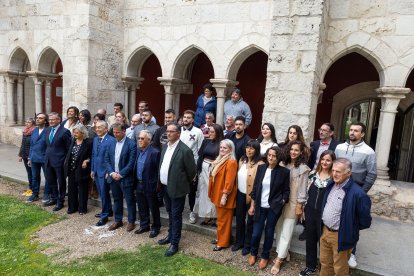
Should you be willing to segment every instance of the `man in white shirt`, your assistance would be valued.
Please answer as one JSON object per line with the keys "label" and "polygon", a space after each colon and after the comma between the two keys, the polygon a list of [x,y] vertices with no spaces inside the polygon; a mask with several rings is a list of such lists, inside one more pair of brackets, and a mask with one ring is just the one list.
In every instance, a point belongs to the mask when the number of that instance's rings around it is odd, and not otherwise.
{"label": "man in white shirt", "polygon": [[[204,136],[201,130],[193,125],[194,123],[195,113],[191,110],[186,110],[183,114],[183,125],[181,133],[180,140],[188,146],[192,150],[194,157],[194,161],[197,165],[198,157],[198,152],[201,146],[204,139]],[[195,203],[197,187],[198,184],[197,177],[193,182],[190,187],[190,192],[188,196],[190,209],[189,222],[192,224],[196,223],[196,215],[193,211]]]}
{"label": "man in white shirt", "polygon": [[172,243],[165,253],[165,256],[173,256],[178,250],[178,245],[181,237],[182,221],[182,213],[184,209],[186,196],[190,191],[190,186],[196,175],[196,164],[193,162],[194,158],[192,151],[180,139],[181,126],[172,123],[167,126],[167,135],[168,143],[164,145],[161,153],[160,168],[160,177],[161,187],[164,191],[164,198],[165,204],[169,217],[169,224],[168,235],[157,242],[161,245]]}

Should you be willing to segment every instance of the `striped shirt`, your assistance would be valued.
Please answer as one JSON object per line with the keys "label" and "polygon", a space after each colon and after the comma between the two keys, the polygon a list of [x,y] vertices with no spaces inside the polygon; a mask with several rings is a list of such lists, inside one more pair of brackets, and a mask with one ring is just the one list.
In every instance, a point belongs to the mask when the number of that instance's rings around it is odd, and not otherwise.
{"label": "striped shirt", "polygon": [[340,185],[335,184],[332,188],[328,195],[326,204],[323,211],[322,218],[323,223],[329,228],[335,230],[339,230],[340,224],[340,219],[342,207],[343,200],[345,196],[345,192],[342,188],[349,182],[349,178]]}

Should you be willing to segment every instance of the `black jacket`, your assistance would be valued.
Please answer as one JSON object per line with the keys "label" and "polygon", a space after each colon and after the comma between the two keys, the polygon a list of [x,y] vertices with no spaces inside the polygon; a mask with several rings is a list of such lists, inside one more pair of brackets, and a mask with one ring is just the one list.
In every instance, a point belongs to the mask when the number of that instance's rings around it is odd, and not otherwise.
{"label": "black jacket", "polygon": [[[274,213],[279,214],[282,210],[284,204],[288,202],[289,198],[290,188],[290,170],[281,166],[277,165],[271,172],[271,177],[270,190],[268,202],[271,208]],[[260,218],[260,210],[262,191],[263,188],[262,183],[268,167],[268,164],[263,164],[258,166],[253,188],[252,192],[249,194],[254,201],[255,206],[254,219],[256,221]]]}
{"label": "black jacket", "polygon": [[[318,140],[311,142],[310,145],[311,154],[308,163],[308,167],[312,170],[313,170],[316,162],[316,159],[320,144],[320,140]],[[338,146],[338,141],[332,139],[329,145],[328,149],[334,151],[335,151],[337,144]]]}
{"label": "black jacket", "polygon": [[[91,158],[92,150],[92,139],[88,138],[86,139],[85,139],[81,145],[75,164],[75,182],[83,181],[89,178],[90,177],[91,169],[91,162],[88,162],[88,166],[84,169],[82,168],[82,164],[84,160],[89,159]],[[70,165],[71,161],[71,152],[76,140],[72,138],[69,149],[66,156],[64,164],[64,170],[65,176],[66,178],[69,174]]]}

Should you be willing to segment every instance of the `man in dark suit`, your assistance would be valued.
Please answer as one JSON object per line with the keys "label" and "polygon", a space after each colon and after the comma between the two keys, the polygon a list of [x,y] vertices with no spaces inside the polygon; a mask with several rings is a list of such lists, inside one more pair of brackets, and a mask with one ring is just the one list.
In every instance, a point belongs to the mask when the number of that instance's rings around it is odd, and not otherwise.
{"label": "man in dark suit", "polygon": [[110,144],[116,140],[111,135],[107,135],[108,131],[108,124],[104,121],[98,121],[95,125],[95,130],[97,135],[94,139],[93,144],[91,162],[91,176],[94,180],[96,184],[101,200],[101,204],[102,208],[101,213],[96,214],[95,217],[100,218],[96,225],[97,226],[102,226],[106,224],[109,216],[111,216],[112,211],[112,207],[111,200],[109,193],[110,188],[108,184],[105,179],[106,171],[105,167],[103,166],[105,154],[108,149]]}
{"label": "man in dark suit", "polygon": [[334,151],[338,143],[337,141],[333,139],[334,131],[334,126],[330,123],[324,123],[319,129],[319,136],[320,140],[316,140],[310,143],[311,154],[308,163],[309,168],[311,168],[311,170],[315,169],[316,165],[318,164],[321,153],[328,149]]}
{"label": "man in dark suit", "polygon": [[135,171],[137,202],[140,220],[140,228],[134,232],[137,234],[141,234],[150,231],[150,210],[152,214],[153,222],[149,237],[154,238],[159,234],[161,225],[160,218],[160,213],[158,205],[157,193],[159,174],[160,151],[151,145],[152,134],[146,130],[142,130],[137,137],[139,148],[134,173]]}
{"label": "man in dark suit", "polygon": [[57,205],[53,209],[53,211],[58,211],[62,209],[64,205],[64,201],[66,193],[66,180],[64,176],[64,163],[67,152],[68,152],[71,140],[71,135],[70,131],[61,126],[61,115],[55,112],[48,114],[49,128],[45,130],[46,142],[45,162],[46,168],[46,175],[51,193],[51,199],[45,203],[45,206]]}
{"label": "man in dark suit", "polygon": [[181,237],[182,221],[182,215],[184,207],[186,195],[190,192],[190,186],[196,175],[196,167],[192,150],[182,142],[180,140],[181,126],[177,124],[169,124],[167,127],[167,136],[168,142],[162,149],[160,165],[160,181],[164,190],[165,188],[164,198],[165,204],[169,217],[169,225],[168,236],[158,241],[160,245],[172,243],[165,253],[165,256],[173,256],[178,250],[178,245]]}
{"label": "man in dark suit", "polygon": [[106,171],[106,177],[107,181],[110,185],[114,202],[114,208],[115,222],[110,226],[108,230],[113,231],[123,226],[122,217],[123,219],[123,202],[124,196],[127,205],[128,215],[128,220],[127,231],[130,232],[135,228],[136,212],[136,200],[134,192],[134,181],[133,170],[136,158],[137,151],[137,147],[134,141],[126,137],[126,128],[125,124],[115,123],[112,126],[114,136],[117,141],[110,143],[108,150],[105,155],[104,164]]}

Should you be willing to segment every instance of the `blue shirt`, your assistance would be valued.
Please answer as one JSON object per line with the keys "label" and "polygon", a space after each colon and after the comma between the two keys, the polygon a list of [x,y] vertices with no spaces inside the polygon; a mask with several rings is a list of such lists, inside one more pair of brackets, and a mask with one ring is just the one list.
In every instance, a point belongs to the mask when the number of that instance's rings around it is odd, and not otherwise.
{"label": "blue shirt", "polygon": [[139,156],[137,160],[137,178],[138,180],[142,180],[142,174],[144,169],[144,165],[147,155],[149,146],[143,150],[140,150]]}

